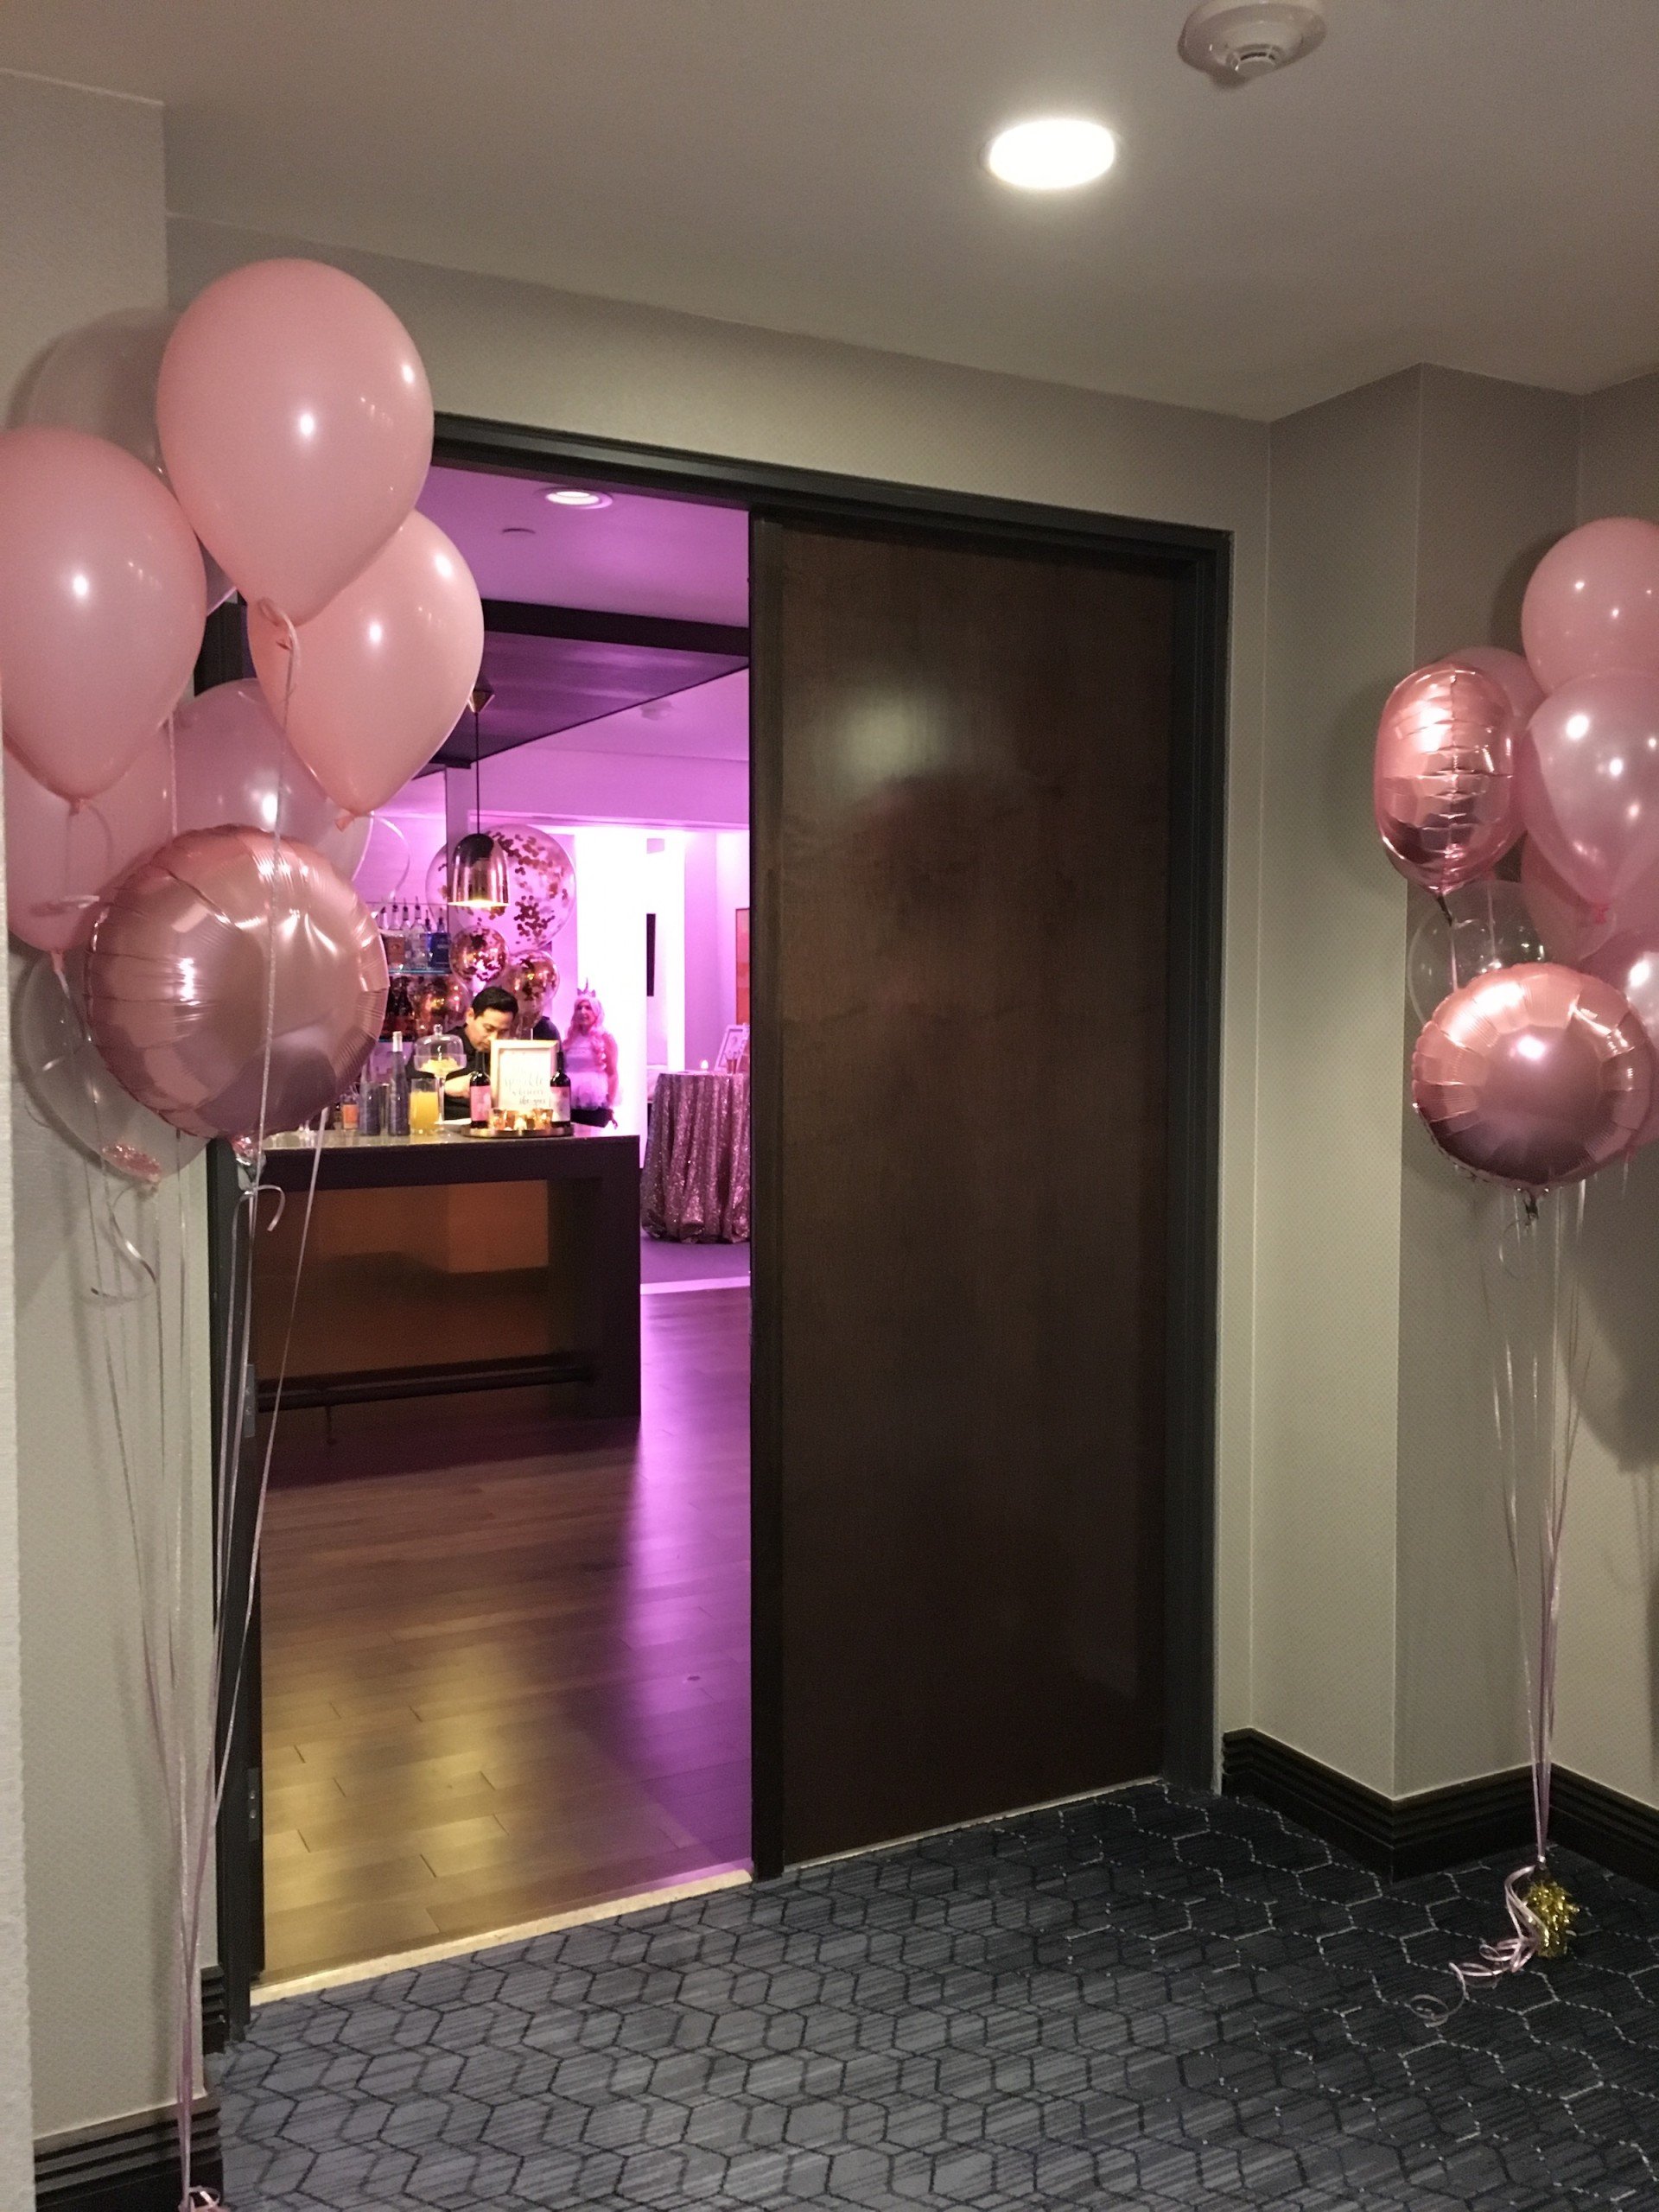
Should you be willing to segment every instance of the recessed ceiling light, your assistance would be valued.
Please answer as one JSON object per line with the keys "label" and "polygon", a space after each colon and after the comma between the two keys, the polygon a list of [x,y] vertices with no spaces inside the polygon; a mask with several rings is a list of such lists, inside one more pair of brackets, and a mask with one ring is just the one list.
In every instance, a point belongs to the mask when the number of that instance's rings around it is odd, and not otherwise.
{"label": "recessed ceiling light", "polygon": [[1029,191],[1056,191],[1075,188],[1097,180],[1112,167],[1117,151],[1115,135],[1103,124],[1083,118],[1036,118],[1011,126],[996,134],[984,150],[983,160],[991,174],[1005,183]]}
{"label": "recessed ceiling light", "polygon": [[543,496],[551,503],[566,507],[586,509],[597,509],[609,506],[612,503],[609,496],[594,491],[573,487],[555,487],[548,490]]}
{"label": "recessed ceiling light", "polygon": [[500,535],[531,536],[535,534],[534,527],[525,524],[508,524],[502,526]]}

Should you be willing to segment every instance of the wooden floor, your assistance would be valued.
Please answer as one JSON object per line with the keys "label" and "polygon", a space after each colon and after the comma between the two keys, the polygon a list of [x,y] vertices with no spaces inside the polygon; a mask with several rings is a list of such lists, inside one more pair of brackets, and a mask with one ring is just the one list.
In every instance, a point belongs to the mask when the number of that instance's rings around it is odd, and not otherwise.
{"label": "wooden floor", "polygon": [[531,1392],[337,1412],[332,1446],[316,1414],[286,1414],[268,1522],[263,1586],[268,1981],[495,1930],[747,1859],[748,1849],[748,1294],[739,1287],[645,1300],[644,1412],[639,1430],[567,1422],[553,1433]]}

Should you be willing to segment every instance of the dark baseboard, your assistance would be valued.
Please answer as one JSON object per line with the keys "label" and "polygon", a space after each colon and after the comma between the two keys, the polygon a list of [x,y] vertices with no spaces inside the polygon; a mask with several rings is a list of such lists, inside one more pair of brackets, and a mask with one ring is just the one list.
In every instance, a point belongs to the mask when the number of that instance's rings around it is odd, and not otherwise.
{"label": "dark baseboard", "polygon": [[[181,2178],[175,2122],[171,2113],[157,2113],[47,2139],[36,2145],[35,2155],[35,2203],[42,2212],[179,2212]],[[192,2138],[192,2183],[223,2193],[223,2166],[217,2098],[202,2099],[194,2115]]]}
{"label": "dark baseboard", "polygon": [[226,1978],[223,1967],[211,1966],[202,1970],[200,1999],[202,2045],[205,2055],[221,2054],[227,2049],[230,2040],[229,1999]]}
{"label": "dark baseboard", "polygon": [[[1393,1801],[1264,1734],[1242,1730],[1223,1738],[1223,1791],[1257,1798],[1393,1881],[1498,1852],[1529,1853],[1533,1840],[1529,1771],[1522,1768]],[[1659,1810],[1558,1767],[1552,1780],[1551,1839],[1617,1872],[1659,1889]]]}
{"label": "dark baseboard", "polygon": [[1557,1769],[1553,1775],[1551,1798],[1551,1839],[1611,1870],[1659,1889],[1659,1811],[1576,1774]]}

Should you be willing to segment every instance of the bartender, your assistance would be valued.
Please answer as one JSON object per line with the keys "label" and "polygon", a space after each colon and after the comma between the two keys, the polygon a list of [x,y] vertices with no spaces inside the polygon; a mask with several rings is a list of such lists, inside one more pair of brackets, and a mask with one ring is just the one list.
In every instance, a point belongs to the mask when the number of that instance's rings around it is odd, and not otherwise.
{"label": "bartender", "polygon": [[445,1081],[443,1117],[447,1122],[468,1118],[468,1089],[474,1075],[480,1071],[488,1077],[493,1044],[513,1035],[518,1019],[518,1002],[512,992],[498,983],[482,988],[473,999],[462,1023],[467,1058],[461,1071]]}

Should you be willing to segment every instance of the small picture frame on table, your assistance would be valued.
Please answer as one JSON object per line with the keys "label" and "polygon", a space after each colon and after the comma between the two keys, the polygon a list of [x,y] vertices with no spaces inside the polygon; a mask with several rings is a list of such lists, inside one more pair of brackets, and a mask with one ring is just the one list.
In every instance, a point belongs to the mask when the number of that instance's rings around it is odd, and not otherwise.
{"label": "small picture frame on table", "polygon": [[728,1026],[725,1033],[715,1064],[717,1071],[731,1073],[747,1073],[749,1067],[749,1027],[746,1022]]}

